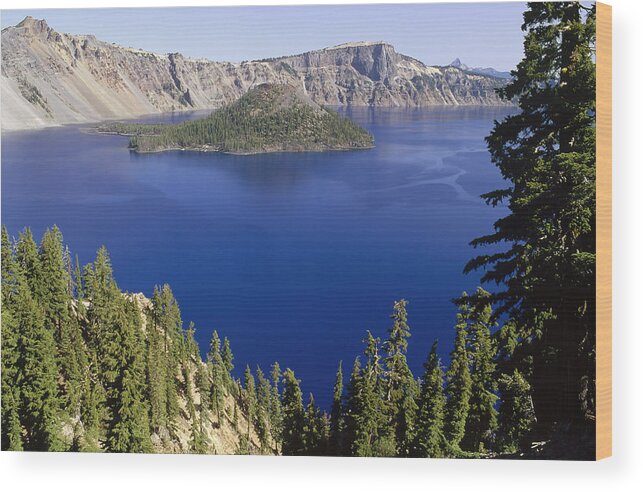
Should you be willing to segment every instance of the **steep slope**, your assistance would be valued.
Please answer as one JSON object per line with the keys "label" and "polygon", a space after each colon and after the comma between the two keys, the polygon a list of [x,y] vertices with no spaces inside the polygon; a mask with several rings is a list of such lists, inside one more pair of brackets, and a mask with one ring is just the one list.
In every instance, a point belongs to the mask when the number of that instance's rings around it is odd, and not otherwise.
{"label": "steep slope", "polygon": [[430,67],[411,57],[397,53],[392,45],[382,42],[358,42],[344,44],[334,47],[276,59],[274,63],[282,63],[292,67],[304,82],[306,89],[313,99],[321,104],[342,105],[405,107],[441,105],[497,105],[504,104],[493,91],[503,83],[490,77],[466,73],[454,67]]}
{"label": "steep slope", "polygon": [[102,42],[90,35],[79,36],[59,33],[49,27],[45,21],[26,17],[19,25],[3,29],[1,75],[2,97],[2,130],[11,130],[139,116],[143,114],[192,109],[215,109],[239,98],[251,88],[262,83],[297,84],[303,87],[311,99],[319,104],[392,106],[461,105],[504,105],[493,90],[504,82],[492,77],[470,74],[453,67],[435,68],[395,52],[393,47],[385,43],[352,43],[287,57],[238,64],[188,59],[177,53],[161,55]]}
{"label": "steep slope", "polygon": [[281,84],[262,84],[250,90],[238,100],[214,112],[206,118],[173,125],[118,123],[107,123],[99,127],[100,132],[130,135],[130,149],[139,152],[154,152],[178,149],[248,154],[253,153],[339,150],[368,148],[373,146],[373,137],[364,129],[333,111],[320,106],[309,98],[300,87]]}

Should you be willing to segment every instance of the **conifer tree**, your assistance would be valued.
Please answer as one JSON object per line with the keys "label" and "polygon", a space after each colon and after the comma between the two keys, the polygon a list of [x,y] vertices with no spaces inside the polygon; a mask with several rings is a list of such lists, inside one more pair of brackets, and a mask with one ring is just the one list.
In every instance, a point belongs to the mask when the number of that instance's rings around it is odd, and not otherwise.
{"label": "conifer tree", "polygon": [[416,441],[413,451],[413,455],[421,457],[431,457],[435,458],[444,457],[444,436],[443,432],[446,400],[443,387],[444,383],[444,375],[440,359],[437,353],[437,340],[433,343],[432,348],[424,365],[425,370],[418,402],[417,429]]}
{"label": "conifer tree", "polygon": [[315,402],[313,394],[310,392],[308,403],[305,410],[303,433],[304,446],[306,455],[319,456],[324,454],[323,443],[323,417]]}
{"label": "conifer tree", "polygon": [[211,365],[212,382],[211,401],[212,409],[217,417],[217,423],[221,425],[221,414],[224,402],[226,380],[225,376],[226,372],[221,354],[221,343],[216,329],[213,333],[208,354],[208,360]]}
{"label": "conifer tree", "polygon": [[[150,424],[153,431],[160,434],[163,429],[168,429],[169,425],[167,409],[168,409],[167,379],[167,360],[165,335],[155,320],[154,311],[153,309],[148,312],[149,323],[147,333],[146,358],[147,388],[147,398],[149,402],[150,412]],[[158,296],[158,291],[155,289],[154,296]]]}
{"label": "conifer tree", "polygon": [[344,411],[342,397],[343,399],[343,380],[342,363],[340,360],[336,376],[336,378],[333,393],[333,400],[330,418],[330,450],[331,454],[339,456],[342,454],[343,448],[343,444],[342,440],[344,429]]}
{"label": "conifer tree", "polygon": [[44,313],[45,328],[53,333],[57,344],[57,365],[60,369],[62,382],[61,393],[64,399],[65,406],[71,417],[77,416],[80,411],[80,403],[84,374],[88,365],[87,356],[81,330],[77,320],[73,315],[71,301],[72,293],[70,289],[72,282],[68,267],[65,263],[62,235],[59,229],[55,226],[44,233],[40,246],[40,263],[41,274],[46,281],[43,287],[41,303]]}
{"label": "conifer tree", "polygon": [[360,393],[362,384],[362,371],[360,358],[358,355],[354,361],[348,383],[345,398],[344,425],[344,429],[342,437],[342,456],[353,456],[353,445],[357,439],[359,419],[361,412],[361,397]]}
{"label": "conifer tree", "polygon": [[504,98],[517,102],[520,111],[497,122],[487,140],[493,163],[499,168],[509,186],[482,196],[492,206],[505,205],[509,213],[494,223],[494,232],[473,241],[474,246],[499,245],[500,251],[479,256],[470,261],[465,270],[485,269],[482,281],[502,286],[491,298],[498,305],[496,315],[507,313],[522,328],[521,344],[532,345],[534,368],[531,379],[536,413],[540,424],[587,420],[588,429],[593,429],[595,365],[596,254],[596,74],[594,54],[596,35],[596,7],[576,2],[531,2],[523,15],[524,57],[512,74],[512,81],[499,92]]}
{"label": "conifer tree", "polygon": [[[390,420],[387,410],[391,408],[390,403],[386,400],[387,382],[383,377],[383,369],[381,365],[379,351],[379,338],[374,338],[369,331],[365,340],[366,346],[364,353],[366,357],[366,363],[364,369],[358,377],[352,379],[349,405],[349,409],[352,421],[350,425],[353,436],[351,453],[356,456],[396,456],[396,446],[394,428],[389,424]],[[359,367],[359,360],[355,364]]]}
{"label": "conifer tree", "polygon": [[234,357],[231,350],[230,343],[227,337],[224,337],[223,346],[221,354],[224,370],[224,380],[229,388],[233,382],[232,371],[234,367],[233,363]]}
{"label": "conifer tree", "polygon": [[[257,397],[255,380],[249,366],[247,364],[244,374],[244,388],[242,400],[247,421],[247,425],[246,434],[248,447],[250,443],[250,431],[256,418],[257,408]],[[249,448],[247,450],[249,453]]]}
{"label": "conifer tree", "polygon": [[193,322],[190,322],[187,329],[185,336],[185,341],[186,353],[188,357],[188,361],[195,363],[200,360],[200,354],[198,345],[195,339],[195,335],[196,329]]}
{"label": "conifer tree", "polygon": [[26,282],[32,297],[36,302],[40,302],[44,297],[44,293],[47,281],[43,276],[38,247],[29,228],[25,228],[19,235],[15,250],[16,254],[16,261],[21,271]]}
{"label": "conifer tree", "polygon": [[184,361],[186,356],[186,345],[181,314],[176,300],[169,285],[165,283],[152,297],[152,307],[154,311],[154,317],[164,336],[163,340],[166,357],[165,366],[166,408],[167,421],[170,432],[174,432],[177,419],[179,415],[178,393],[179,391],[177,378],[179,374],[181,365]]}
{"label": "conifer tree", "polygon": [[259,366],[256,370],[257,390],[257,431],[261,447],[262,454],[269,449],[270,435],[269,420],[272,409],[271,384]]}
{"label": "conifer tree", "polygon": [[92,353],[88,369],[84,383],[81,402],[81,419],[83,423],[84,431],[81,441],[78,445],[78,450],[83,451],[96,452],[101,450],[101,444],[104,440],[104,434],[105,426],[108,416],[106,405],[106,401],[107,397],[106,392],[95,369],[98,365],[96,354]]}
{"label": "conifer tree", "polygon": [[118,313],[119,319],[115,327],[119,332],[117,336],[120,346],[116,350],[116,354],[109,354],[117,360],[114,378],[109,385],[107,403],[110,413],[107,427],[106,440],[106,449],[111,452],[151,452],[150,430],[147,405],[144,399],[145,384],[144,344],[140,317],[137,306],[128,300],[123,299]]}
{"label": "conifer tree", "polygon": [[535,422],[530,385],[516,368],[512,375],[502,374],[499,379],[499,389],[501,396],[501,402],[498,420],[499,424],[499,430],[498,448],[501,452],[514,453],[518,451],[521,439],[531,430]]}
{"label": "conifer tree", "polygon": [[410,332],[407,322],[407,313],[406,309],[407,301],[402,299],[394,304],[394,311],[391,316],[393,324],[389,331],[389,337],[383,346],[387,353],[385,360],[387,371],[387,379],[386,400],[389,406],[390,424],[395,435],[397,454],[407,455],[414,438],[415,426],[415,418],[417,410],[413,393],[415,382],[406,360],[406,354]]}
{"label": "conifer tree", "polygon": [[458,450],[464,435],[470,406],[471,390],[471,378],[467,348],[467,325],[466,312],[461,311],[457,316],[456,332],[453,351],[451,353],[451,363],[446,376],[447,380],[446,389],[447,400],[446,411],[446,419],[444,429],[446,439],[450,446]]}
{"label": "conifer tree", "polygon": [[271,402],[269,419],[270,423],[270,432],[275,445],[274,444],[275,451],[278,451],[279,444],[282,440],[283,424],[283,408],[281,400],[281,395],[280,384],[282,373],[278,362],[274,362],[271,371],[272,386],[271,393]]}
{"label": "conifer tree", "polygon": [[19,333],[14,314],[17,280],[16,264],[13,249],[6,227],[3,224],[1,235],[1,293],[2,318],[1,331],[2,341],[1,374],[2,378],[1,387],[2,414],[1,421],[2,438],[1,445],[2,450],[18,451],[23,449],[22,434],[22,429],[20,421],[20,384],[18,363],[19,359]]}
{"label": "conifer tree", "polygon": [[41,309],[33,297],[24,272],[19,269],[17,287],[12,316],[17,332],[20,333],[18,349],[19,355],[17,365],[19,373],[16,378],[20,381],[20,406],[21,422],[25,432],[24,450],[43,451],[61,451],[65,449],[61,437],[60,404],[57,385],[58,373],[55,360],[56,348],[53,333],[45,328]]}
{"label": "conifer tree", "polygon": [[476,452],[483,452],[492,446],[492,438],[497,426],[497,412],[495,405],[497,400],[495,382],[495,366],[496,348],[491,336],[491,329],[496,325],[491,321],[492,312],[489,300],[491,295],[483,289],[479,288],[472,299],[465,294],[461,299],[461,308],[465,314],[467,325],[467,342],[469,354],[471,377],[471,395],[464,439],[461,444],[464,449]]}
{"label": "conifer tree", "polygon": [[199,410],[200,414],[206,415],[211,407],[212,381],[211,376],[212,372],[211,361],[204,363],[200,360],[197,364],[196,379],[196,385],[198,389],[200,401]]}
{"label": "conifer tree", "polygon": [[305,451],[305,444],[303,439],[304,425],[304,409],[302,399],[302,393],[300,388],[299,381],[291,369],[286,369],[284,373],[284,386],[282,399],[283,413],[282,452],[285,455],[302,455]]}

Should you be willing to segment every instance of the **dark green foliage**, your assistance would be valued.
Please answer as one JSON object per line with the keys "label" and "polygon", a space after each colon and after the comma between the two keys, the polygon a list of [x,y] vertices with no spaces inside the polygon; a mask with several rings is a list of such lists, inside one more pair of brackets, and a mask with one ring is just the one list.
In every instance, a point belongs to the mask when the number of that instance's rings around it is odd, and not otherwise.
{"label": "dark green foliage", "polygon": [[518,370],[514,370],[513,375],[502,374],[499,379],[498,384],[501,400],[499,415],[499,436],[498,449],[503,452],[514,453],[519,450],[521,440],[532,428],[535,422],[530,385]]}
{"label": "dark green foliage", "polygon": [[472,386],[468,357],[467,342],[467,323],[466,312],[461,311],[457,316],[456,330],[454,348],[451,354],[451,363],[446,375],[447,381],[445,392],[447,396],[446,417],[444,432],[447,441],[454,449],[459,449],[460,443],[464,436],[466,423],[468,418]]}
{"label": "dark green foliage", "polygon": [[269,418],[270,424],[270,433],[275,444],[274,447],[277,452],[282,439],[283,425],[283,406],[281,400],[281,396],[280,383],[282,375],[278,362],[275,362],[271,369],[271,377],[273,385],[271,391],[271,402]]}
{"label": "dark green foliage", "polygon": [[302,455],[305,451],[304,432],[305,418],[301,392],[299,381],[291,369],[286,369],[283,376],[283,380],[284,386],[282,398],[283,418],[282,445],[282,453],[285,455]]}
{"label": "dark green foliage", "polygon": [[410,332],[407,322],[407,315],[406,306],[408,302],[402,299],[394,304],[394,311],[391,316],[393,324],[389,331],[389,336],[384,345],[387,354],[385,361],[387,370],[386,393],[386,401],[389,406],[388,411],[391,417],[391,424],[395,437],[397,454],[403,456],[408,455],[411,444],[414,438],[415,426],[415,419],[417,408],[415,403],[416,385],[412,374],[407,363],[406,354]]}
{"label": "dark green foliage", "polygon": [[432,457],[437,458],[445,456],[444,436],[443,432],[445,415],[446,398],[444,394],[444,374],[437,351],[437,341],[435,341],[424,365],[425,371],[418,400],[417,431],[412,455],[422,457]]}
{"label": "dark green foliage", "polygon": [[117,359],[116,372],[114,380],[109,382],[107,394],[107,404],[110,411],[110,417],[107,424],[106,445],[107,450],[113,452],[150,452],[151,448],[147,403],[144,398],[145,384],[144,343],[142,336],[140,315],[135,305],[130,301],[123,299],[122,317],[118,327],[120,332],[117,336],[120,347],[113,356]]}
{"label": "dark green foliage", "polygon": [[343,447],[344,417],[344,411],[342,399],[343,391],[343,381],[342,362],[340,361],[336,375],[336,379],[333,391],[333,400],[330,418],[330,454],[340,456],[342,455]]}
{"label": "dark green foliage", "polygon": [[513,79],[500,93],[518,103],[520,112],[497,123],[487,140],[492,160],[509,184],[507,188],[482,195],[493,206],[503,202],[510,212],[495,223],[493,233],[474,240],[473,246],[500,245],[500,253],[481,255],[470,262],[465,269],[485,268],[482,280],[496,283],[503,287],[491,297],[498,305],[497,314],[508,313],[519,329],[519,340],[534,356],[533,374],[530,379],[533,389],[534,405],[539,424],[550,425],[557,421],[579,421],[594,414],[595,360],[595,295],[596,227],[595,153],[596,97],[594,50],[595,40],[595,5],[590,8],[576,2],[529,3],[524,16],[524,57],[512,73]]}
{"label": "dark green foliage", "polygon": [[213,334],[208,355],[208,360],[211,370],[212,382],[210,399],[211,407],[217,418],[217,422],[220,426],[221,420],[221,416],[223,409],[227,374],[221,353],[221,346],[219,337],[216,329]]}
{"label": "dark green foliage", "polygon": [[233,354],[231,350],[230,343],[227,337],[224,337],[224,341],[221,356],[224,371],[223,376],[225,384],[230,388],[233,386],[234,381],[231,373],[234,367],[233,362],[234,358]]}
{"label": "dark green foliage", "polygon": [[65,406],[73,418],[79,415],[82,387],[85,375],[84,371],[87,366],[87,355],[79,323],[72,310],[71,273],[65,262],[62,235],[59,229],[55,226],[44,234],[40,245],[41,273],[43,278],[47,279],[43,289],[41,302],[44,312],[45,328],[53,333],[57,344],[57,364],[60,369],[62,378],[61,394],[65,401]]}
{"label": "dark green foliage", "polygon": [[1,233],[1,275],[2,329],[1,384],[2,414],[1,421],[2,439],[1,449],[15,451],[23,449],[22,430],[20,419],[20,374],[18,365],[20,350],[19,343],[20,335],[12,307],[17,293],[18,280],[17,275],[17,268],[12,245],[5,227],[3,225]]}
{"label": "dark green foliage", "polygon": [[20,419],[25,432],[24,439],[24,449],[35,451],[60,451],[64,450],[60,429],[60,403],[57,384],[58,373],[55,360],[56,348],[53,333],[45,327],[42,312],[37,302],[32,296],[28,283],[24,275],[19,271],[15,300],[11,308],[16,330],[19,334],[17,366],[19,370],[18,378],[20,382]]}
{"label": "dark green foliage", "polygon": [[329,435],[328,416],[322,413],[315,403],[313,395],[311,392],[305,413],[303,434],[305,451],[303,454],[315,456],[323,456],[328,454]]}
{"label": "dark green foliage", "polygon": [[[249,447],[251,426],[254,427],[254,423],[257,415],[257,396],[254,376],[251,371],[249,366],[246,367],[244,374],[244,386],[242,402],[243,406],[243,409],[247,419],[247,425],[246,434]],[[250,451],[248,447],[247,451]]]}
{"label": "dark green foliage", "polygon": [[460,308],[467,325],[467,343],[470,363],[471,381],[471,396],[469,402],[469,410],[464,438],[461,444],[462,448],[469,451],[480,452],[490,449],[497,424],[497,413],[495,406],[497,400],[495,382],[495,365],[496,351],[495,344],[491,337],[491,331],[495,326],[491,319],[492,313],[490,302],[490,294],[478,287],[475,296],[469,297],[465,293],[460,301]]}
{"label": "dark green foliage", "polygon": [[346,149],[371,147],[374,139],[368,132],[335,112],[318,106],[307,98],[299,89],[285,85],[263,84],[251,90],[237,101],[214,112],[207,118],[173,125],[155,125],[112,123],[98,127],[101,132],[131,135],[130,148],[140,152],[151,152],[173,149],[209,150],[236,153]]}
{"label": "dark green foliage", "polygon": [[261,452],[264,453],[270,449],[270,417],[272,410],[272,389],[270,381],[266,378],[261,368],[257,367],[256,373],[257,389],[257,405],[256,426],[260,444]]}
{"label": "dark green foliage", "polygon": [[364,353],[366,357],[366,366],[360,371],[360,361],[356,359],[349,383],[346,414],[346,419],[348,454],[356,456],[394,456],[396,452],[395,431],[391,423],[390,411],[391,406],[386,396],[387,388],[379,353],[379,339],[375,338],[368,331],[366,341],[366,348]]}
{"label": "dark green foliage", "polygon": [[[150,303],[140,296],[121,293],[116,284],[107,250],[100,247],[94,262],[81,270],[77,260],[73,276],[70,252],[63,247],[61,232],[55,227],[46,231],[38,248],[28,228],[14,244],[3,226],[2,233],[2,450],[145,452],[184,449],[203,453],[211,451],[209,433],[221,424],[220,417],[215,427],[209,417],[211,408],[220,411],[226,396],[226,377],[235,396],[235,415],[240,401],[248,425],[244,430],[246,452],[250,450],[252,427],[260,438],[262,451],[269,451],[269,437],[272,432],[270,414],[281,406],[273,406],[272,385],[262,376],[260,406],[251,376],[243,389],[231,378],[232,354],[227,339],[222,349],[216,332],[213,337],[214,352],[205,363],[201,360],[192,325],[184,332],[178,305],[168,285],[156,289]],[[188,424],[189,438],[186,443],[176,432],[179,425],[184,429]]]}

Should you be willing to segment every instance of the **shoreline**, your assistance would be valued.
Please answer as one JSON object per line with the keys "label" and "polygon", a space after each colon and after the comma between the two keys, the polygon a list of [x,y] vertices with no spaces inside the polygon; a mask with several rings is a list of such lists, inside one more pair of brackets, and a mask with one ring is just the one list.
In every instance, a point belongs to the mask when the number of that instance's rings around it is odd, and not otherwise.
{"label": "shoreline", "polygon": [[[91,125],[98,125],[113,122],[132,122],[139,119],[146,118],[162,117],[164,115],[182,115],[194,112],[210,112],[220,108],[221,107],[190,109],[175,111],[149,113],[104,119],[88,120],[81,122],[54,122],[39,126],[27,126],[19,128],[5,128],[0,126],[0,135],[39,131],[47,129],[58,128],[81,127]],[[400,110],[445,109],[504,108],[517,108],[517,104],[435,104],[433,105],[403,106],[350,105],[327,106],[327,107],[344,110],[353,108],[360,109],[379,110],[377,109]]]}
{"label": "shoreline", "polygon": [[[356,147],[345,147],[318,149],[289,149],[263,150],[244,152],[239,152],[227,151],[211,148],[187,148],[175,147],[156,150],[142,151],[127,147],[131,153],[143,154],[155,154],[174,151],[179,152],[221,153],[222,154],[240,156],[245,156],[280,153],[304,153],[313,152],[317,153],[338,151],[340,152],[356,150],[367,150],[375,148],[375,144],[370,146]],[[110,133],[113,135],[118,135],[127,136],[122,134]]]}

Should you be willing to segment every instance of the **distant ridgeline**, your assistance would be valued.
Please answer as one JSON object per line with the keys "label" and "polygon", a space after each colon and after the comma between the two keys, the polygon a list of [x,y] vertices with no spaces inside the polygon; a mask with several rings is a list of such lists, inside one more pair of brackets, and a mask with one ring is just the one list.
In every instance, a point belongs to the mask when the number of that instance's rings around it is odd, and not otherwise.
{"label": "distant ridgeline", "polygon": [[361,149],[372,147],[374,143],[372,135],[348,119],[315,103],[299,89],[286,84],[263,84],[252,89],[238,100],[214,112],[207,118],[170,125],[157,124],[109,123],[98,126],[98,132],[113,133],[130,136],[130,149],[139,152],[157,152],[167,150],[187,150],[210,151],[244,154],[259,153]]}

